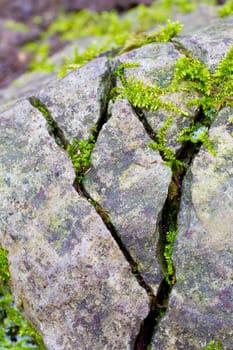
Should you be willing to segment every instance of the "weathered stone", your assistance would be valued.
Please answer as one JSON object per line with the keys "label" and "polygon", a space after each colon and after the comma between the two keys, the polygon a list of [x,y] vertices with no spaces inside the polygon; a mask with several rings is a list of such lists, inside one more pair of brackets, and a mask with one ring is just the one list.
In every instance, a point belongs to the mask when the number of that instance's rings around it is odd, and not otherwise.
{"label": "weathered stone", "polygon": [[59,126],[63,131],[66,138],[70,141],[74,137],[87,139],[90,135],[90,131],[102,117],[105,111],[108,95],[111,88],[112,82],[111,74],[108,61],[105,57],[93,60],[81,68],[72,72],[61,80],[40,91],[36,96],[48,109]]}
{"label": "weathered stone", "polygon": [[199,59],[203,63],[213,72],[217,67],[219,63],[226,55],[229,50],[233,44],[233,16],[230,16],[223,21],[217,21],[205,29],[197,33],[188,35],[183,38],[179,38],[179,40],[184,47],[186,49],[190,51],[195,58]]}
{"label": "weathered stone", "polygon": [[224,350],[231,350],[233,346],[233,321],[232,317],[233,301],[233,286],[232,282],[233,260],[233,208],[232,204],[233,194],[233,168],[232,163],[233,153],[232,122],[228,119],[233,117],[233,109],[226,108],[220,112],[210,131],[210,138],[217,153],[216,157],[207,152],[203,146],[187,175],[184,183],[182,200],[179,217],[178,234],[174,250],[174,263],[176,267],[177,282],[173,289],[170,300],[168,312],[160,324],[158,331],[155,335],[152,349],[199,349],[213,339],[222,342]]}
{"label": "weathered stone", "polygon": [[[183,56],[174,46],[172,43],[153,43],[121,55],[115,59],[122,63],[139,63],[139,67],[129,68],[125,68],[125,75],[127,79],[142,80],[145,85],[149,86],[158,85],[163,88],[168,87],[171,83],[174,75],[175,65],[176,61]],[[170,115],[173,117],[172,121],[166,132],[166,136],[167,142],[164,144],[172,148],[176,151],[182,146],[176,140],[177,136],[182,129],[189,126],[193,119],[198,114],[198,107],[194,106],[187,106],[186,101],[197,98],[197,93],[193,91],[186,92],[182,92],[166,93],[160,97],[163,103],[172,103],[175,107],[180,109],[184,113],[176,113],[160,108],[156,111],[143,110],[143,113],[149,125],[157,135]]]}
{"label": "weathered stone", "polygon": [[128,349],[132,348],[142,320],[146,317],[148,310],[147,294],[138,284],[128,264],[111,235],[94,209],[86,199],[80,197],[73,188],[74,172],[66,153],[58,148],[46,129],[46,123],[42,115],[26,101],[17,104],[0,116],[1,161],[0,176],[1,189],[0,196],[1,205],[0,214],[0,244],[10,251],[8,255],[10,266],[12,290],[17,304],[22,308],[24,314],[39,331],[48,350],[81,349],[86,350]]}
{"label": "weathered stone", "polygon": [[112,111],[112,115],[110,119],[103,127],[92,155],[92,171],[88,175],[85,182],[85,186],[91,197],[99,203],[107,212],[124,245],[134,259],[138,264],[140,272],[144,278],[144,280],[156,290],[161,279],[160,269],[156,257],[156,247],[158,240],[156,229],[162,208],[166,199],[168,188],[171,178],[171,170],[163,164],[162,160],[158,152],[149,148],[148,143],[150,139],[147,135],[141,123],[137,118],[127,101],[118,99],[114,105]]}

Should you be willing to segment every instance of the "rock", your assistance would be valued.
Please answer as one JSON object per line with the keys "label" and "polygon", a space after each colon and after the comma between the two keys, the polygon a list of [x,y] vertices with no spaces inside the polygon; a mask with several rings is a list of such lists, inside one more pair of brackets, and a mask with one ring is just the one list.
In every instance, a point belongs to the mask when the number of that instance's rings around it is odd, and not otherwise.
{"label": "rock", "polygon": [[0,177],[1,181],[0,199],[2,204],[0,215],[0,242],[9,252],[11,284],[16,302],[22,309],[25,315],[39,331],[48,350],[81,349],[131,349],[141,323],[148,313],[147,293],[139,285],[122,253],[91,204],[85,199],[80,197],[73,188],[74,172],[70,161],[64,151],[60,150],[46,130],[46,124],[43,116],[27,102],[23,101],[4,113],[0,115],[1,159]]}
{"label": "rock", "polygon": [[[143,349],[150,345],[152,349],[200,350],[212,340],[221,341],[225,350],[233,349],[232,296],[232,203],[233,109],[228,107],[221,110],[210,129],[210,138],[217,155],[213,156],[203,147],[194,149],[184,142],[182,156],[189,167],[183,181],[181,169],[173,168],[173,174],[168,166],[164,164],[159,153],[147,146],[154,134],[160,131],[171,112],[160,109],[152,113],[135,109],[124,99],[110,100],[112,87],[121,87],[120,81],[115,81],[113,69],[120,63],[139,62],[140,66],[126,69],[126,78],[142,79],[145,84],[167,87],[172,80],[176,61],[186,53],[179,45],[179,41],[213,71],[232,44],[232,16],[197,34],[177,37],[173,43],[154,43],[109,59],[102,55],[59,81],[53,81],[41,90],[37,86],[34,95],[47,110],[69,142],[75,137],[88,139],[93,127],[98,124],[95,146],[91,156],[91,165],[82,184],[78,187],[74,170],[65,150],[59,148],[49,134],[45,119],[27,100],[23,99],[0,114],[0,152],[1,156],[0,179],[0,244],[9,251],[12,292],[18,305],[42,336],[47,350]],[[186,106],[186,100],[195,97],[193,90],[185,93],[168,93],[160,97],[186,111],[189,117],[183,118],[182,113],[173,114],[173,123],[167,131],[167,144],[178,152],[180,146],[176,142],[177,133],[192,122],[201,123],[205,112]],[[174,262],[177,283],[172,287],[166,284],[166,280],[176,281],[166,270],[166,263],[167,234],[178,217],[178,233],[174,248]],[[169,304],[165,315],[160,321],[159,316]],[[224,97],[224,101],[231,103],[231,94]],[[182,189],[181,204],[179,209],[179,194]],[[218,38],[218,51],[213,47]],[[20,99],[25,94],[19,89]],[[156,334],[152,334],[156,325]]]}
{"label": "rock", "polygon": [[87,139],[89,137],[90,131],[100,119],[104,117],[109,92],[111,91],[112,81],[110,67],[107,59],[104,57],[93,60],[81,68],[83,69],[73,71],[57,83],[53,84],[34,95],[46,106],[56,122],[63,131],[66,138],[70,141],[75,137]]}
{"label": "rock", "polygon": [[162,277],[156,255],[156,248],[158,241],[158,234],[156,231],[162,208],[166,199],[167,195],[168,186],[171,180],[171,171],[169,167],[165,166],[158,152],[149,148],[148,144],[150,140],[145,131],[142,125],[134,113],[129,103],[124,100],[117,100],[113,107],[110,120],[103,126],[92,155],[92,170],[87,176],[84,184],[86,189],[93,199],[99,203],[108,213],[109,217],[122,241],[124,246],[128,251],[138,265],[139,271],[148,285],[152,286],[156,293],[157,289]]}
{"label": "rock", "polygon": [[233,237],[232,230],[233,209],[232,205],[233,191],[233,169],[232,165],[233,147],[232,129],[228,120],[233,117],[233,109],[225,108],[219,114],[210,131],[210,140],[214,143],[217,154],[216,158],[207,152],[203,147],[195,159],[184,181],[182,198],[179,216],[178,234],[174,249],[173,258],[176,269],[177,282],[172,291],[167,314],[161,322],[158,330],[154,337],[152,349],[199,349],[214,339],[221,342],[224,350],[231,350],[233,346],[233,324],[232,320],[233,288],[232,281],[233,277],[232,252]]}
{"label": "rock", "polygon": [[219,63],[226,55],[229,50],[233,44],[233,16],[230,16],[223,21],[217,21],[213,24],[197,33],[188,35],[183,38],[179,38],[180,43],[184,46],[184,48],[190,51],[194,57],[198,59],[203,63],[213,72],[217,67]]}

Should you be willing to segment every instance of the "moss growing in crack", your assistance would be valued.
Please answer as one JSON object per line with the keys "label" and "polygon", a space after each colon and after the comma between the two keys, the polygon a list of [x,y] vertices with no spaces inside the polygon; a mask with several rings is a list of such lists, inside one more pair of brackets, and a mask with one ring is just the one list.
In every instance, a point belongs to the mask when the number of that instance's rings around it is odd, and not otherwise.
{"label": "moss growing in crack", "polygon": [[90,159],[92,151],[95,145],[95,137],[91,134],[88,140],[74,138],[71,143],[67,145],[67,151],[71,159],[76,172],[76,178],[79,184],[80,183],[81,183],[90,166]]}
{"label": "moss growing in crack", "polygon": [[14,303],[13,298],[10,292],[10,274],[8,268],[8,261],[7,259],[8,251],[0,247],[0,349],[25,350],[33,349],[38,350],[44,350],[42,339],[26,320],[22,316],[20,312],[17,308]]}
{"label": "moss growing in crack", "polygon": [[173,248],[176,236],[177,236],[177,231],[175,230],[169,230],[166,234],[166,243],[164,249],[164,256],[166,263],[166,273],[165,278],[168,284],[173,284],[175,283],[174,276],[175,272],[173,263],[172,258]]}
{"label": "moss growing in crack", "polygon": [[217,342],[213,340],[212,339],[208,345],[203,348],[203,350],[220,350],[222,349],[222,345],[221,342]]}
{"label": "moss growing in crack", "polygon": [[64,135],[62,130],[60,129],[47,108],[39,99],[35,97],[33,97],[29,98],[29,100],[32,105],[33,106],[42,113],[43,116],[47,122],[49,134],[54,137],[55,140],[58,146],[64,148],[62,149],[66,149],[68,143]]}

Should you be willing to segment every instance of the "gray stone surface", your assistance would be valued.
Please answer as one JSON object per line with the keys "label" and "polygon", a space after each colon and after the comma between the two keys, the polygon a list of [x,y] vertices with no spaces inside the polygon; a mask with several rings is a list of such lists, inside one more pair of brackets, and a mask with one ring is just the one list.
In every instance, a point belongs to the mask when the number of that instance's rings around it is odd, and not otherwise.
{"label": "gray stone surface", "polygon": [[185,179],[178,226],[179,231],[174,249],[174,263],[176,267],[176,274],[177,280],[171,295],[167,314],[159,325],[159,330],[155,335],[152,349],[193,349],[197,350],[214,339],[222,342],[224,350],[231,350],[233,346],[233,321],[232,317],[233,301],[233,208],[233,166],[232,162],[233,154],[232,122],[233,114],[233,109],[226,108],[221,111],[210,131],[210,138],[213,143],[217,153],[215,158],[202,147]]}
{"label": "gray stone surface", "polygon": [[75,137],[87,139],[91,130],[103,115],[106,105],[109,91],[111,90],[112,80],[109,64],[107,59],[104,57],[91,61],[80,69],[73,71],[60,81],[52,84],[35,95],[48,109],[59,126],[63,131],[66,138],[70,141]]}
{"label": "gray stone surface", "polygon": [[9,252],[9,258],[12,289],[17,305],[21,307],[25,316],[30,320],[40,333],[48,350],[80,349],[84,350],[95,349],[131,349],[142,321],[148,313],[148,302],[146,292],[140,287],[123,255],[95,210],[88,201],[77,194],[72,185],[74,174],[71,163],[65,152],[59,149],[46,130],[45,121],[41,114],[26,101],[18,104],[0,116],[0,149],[1,157],[0,180],[1,185],[0,196],[1,205],[0,214],[0,242]]}
{"label": "gray stone surface", "polygon": [[91,197],[99,203],[107,212],[124,245],[134,259],[138,264],[140,272],[144,278],[145,282],[152,286],[155,292],[161,280],[161,275],[158,263],[156,257],[156,247],[158,240],[157,226],[163,206],[167,196],[168,186],[171,179],[171,171],[169,167],[165,166],[158,152],[149,148],[148,143],[150,139],[144,130],[143,126],[134,113],[129,103],[125,100],[117,100],[112,109],[112,115],[110,119],[103,127],[92,155],[92,170],[88,175],[85,181],[85,186]]}
{"label": "gray stone surface", "polygon": [[[132,350],[141,324],[147,315],[149,300],[145,291],[139,284],[124,256],[100,217],[95,210],[93,202],[78,194],[73,187],[74,171],[66,153],[58,147],[48,133],[46,123],[40,112],[24,100],[0,114],[0,153],[1,157],[0,178],[0,244],[9,250],[9,258],[12,290],[17,304],[43,337],[47,350]],[[155,294],[163,277],[157,257],[163,255],[158,246],[158,226],[171,178],[171,170],[164,165],[158,152],[147,147],[150,138],[127,100],[118,99],[107,107],[108,98],[113,82],[112,67],[120,62],[140,62],[139,67],[126,69],[127,78],[141,79],[148,85],[159,84],[164,87],[170,85],[176,60],[183,55],[170,43],[148,45],[124,54],[110,61],[103,57],[93,61],[40,91],[35,94],[48,109],[68,140],[77,137],[88,138],[91,128],[104,116],[106,122],[99,133],[91,159],[91,166],[83,184],[94,200],[100,203],[110,219],[125,248],[138,264],[141,276]],[[221,341],[225,350],[233,350],[232,320],[233,296],[232,285],[233,201],[233,163],[233,109],[225,108],[219,114],[210,131],[210,138],[217,153],[215,158],[203,146],[188,170],[183,183],[181,204],[178,223],[178,234],[174,248],[174,260],[177,281],[172,290],[166,315],[160,323],[151,345],[153,350],[200,350],[212,340]],[[180,41],[213,70],[232,45],[232,16],[193,36],[179,36]],[[175,138],[180,129],[188,125],[198,113],[198,109],[188,109],[185,104],[190,95],[183,94],[165,94],[162,98],[186,110],[189,118],[174,114],[173,123],[167,132],[168,144],[178,150]],[[154,132],[159,132],[170,112],[159,110],[152,113],[143,111]],[[229,103],[232,96],[226,96]],[[172,185],[178,180],[175,176]]]}
{"label": "gray stone surface", "polygon": [[192,55],[198,59],[203,63],[213,72],[217,67],[219,63],[226,55],[229,50],[233,44],[233,15],[232,15],[221,21],[217,21],[213,24],[209,25],[206,29],[201,28],[201,31],[191,34],[179,39],[185,49],[189,50],[192,54]]}

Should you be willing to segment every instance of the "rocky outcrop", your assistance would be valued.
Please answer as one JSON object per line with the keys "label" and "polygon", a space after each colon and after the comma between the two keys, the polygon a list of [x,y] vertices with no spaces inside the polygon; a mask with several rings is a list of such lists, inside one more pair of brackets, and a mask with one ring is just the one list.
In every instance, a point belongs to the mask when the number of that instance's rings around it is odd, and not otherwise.
{"label": "rocky outcrop", "polygon": [[[0,194],[0,243],[9,253],[12,292],[18,305],[42,336],[47,350],[79,349],[83,350],[124,349],[145,350],[149,344],[152,349],[200,349],[213,340],[220,341],[226,350],[233,349],[233,340],[231,311],[233,306],[232,273],[232,188],[233,110],[229,106],[220,110],[211,126],[200,106],[186,105],[186,101],[201,96],[193,89],[175,92],[163,90],[161,100],[175,105],[183,113],[169,111],[160,107],[152,111],[130,105],[126,98],[113,96],[112,88],[122,88],[122,82],[113,75],[119,64],[138,62],[138,66],[125,68],[125,79],[139,79],[149,86],[157,85],[166,89],[172,81],[177,60],[187,54],[187,49],[213,72],[233,44],[231,33],[233,17],[219,22],[217,35],[213,26],[197,34],[177,37],[172,43],[152,43],[113,58],[99,57],[59,81],[55,80],[39,91],[35,91],[0,114],[1,161],[0,176],[1,189]],[[67,154],[67,145],[71,145],[73,138],[88,140],[91,135],[95,138],[89,166],[83,170],[84,180],[78,177]],[[216,155],[211,154],[201,143],[201,138],[192,146],[187,142],[177,142],[177,134],[186,127],[200,123],[204,121],[210,128],[209,135]],[[163,146],[171,148],[177,161],[185,161],[186,167],[182,170],[164,163],[164,151],[149,147],[149,141],[155,141],[171,113],[173,121],[167,130]],[[167,237],[173,224],[177,232],[174,248],[172,272],[168,272],[167,249],[173,249]],[[225,96],[225,101],[232,101],[232,96]],[[216,40],[222,41],[216,50]],[[75,154],[83,153],[79,148]]]}
{"label": "rocky outcrop", "polygon": [[232,206],[233,174],[232,160],[233,140],[229,121],[233,116],[233,109],[226,108],[221,111],[210,130],[210,138],[214,144],[217,153],[214,157],[203,148],[199,152],[186,176],[183,186],[183,191],[178,224],[178,234],[174,248],[173,258],[176,269],[177,282],[172,291],[167,314],[161,322],[158,331],[155,335],[152,349],[198,349],[207,344],[213,339],[221,340],[224,349],[230,350],[233,346],[232,315],[232,266],[232,245],[233,241],[232,226],[233,210]]}
{"label": "rocky outcrop", "polygon": [[148,303],[146,293],[133,276],[128,263],[99,216],[89,202],[77,194],[72,185],[75,176],[71,163],[65,153],[60,150],[46,130],[46,123],[42,115],[25,100],[0,116],[1,154],[1,219],[0,224],[1,242],[9,251],[12,290],[17,304],[21,307],[25,315],[40,332],[47,349],[130,349],[139,330],[140,324],[148,312]]}

